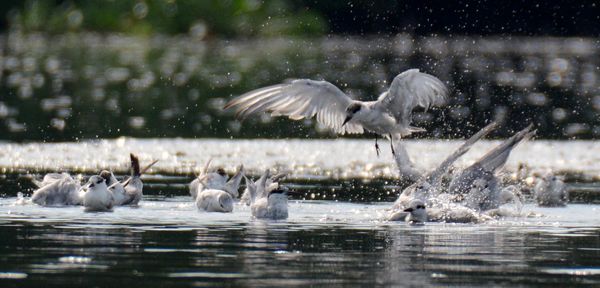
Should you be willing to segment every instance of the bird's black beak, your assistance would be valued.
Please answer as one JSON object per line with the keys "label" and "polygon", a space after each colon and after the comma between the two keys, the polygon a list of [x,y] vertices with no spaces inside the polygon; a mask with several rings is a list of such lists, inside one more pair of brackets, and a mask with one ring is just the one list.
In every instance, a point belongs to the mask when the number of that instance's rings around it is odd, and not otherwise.
{"label": "bird's black beak", "polygon": [[412,212],[415,210],[412,208],[408,208],[403,211],[405,212]]}
{"label": "bird's black beak", "polygon": [[344,121],[342,125],[343,126],[353,118],[351,116],[347,116]]}

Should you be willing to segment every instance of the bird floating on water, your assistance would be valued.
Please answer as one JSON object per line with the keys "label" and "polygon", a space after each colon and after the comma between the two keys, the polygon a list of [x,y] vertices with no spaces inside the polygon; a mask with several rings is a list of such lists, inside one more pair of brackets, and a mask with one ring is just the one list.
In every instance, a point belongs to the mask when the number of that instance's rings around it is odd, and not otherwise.
{"label": "bird floating on water", "polygon": [[410,204],[408,208],[407,208],[402,212],[406,212],[409,214],[405,217],[407,222],[419,223],[426,222],[428,218],[425,203],[419,199],[414,199]]}
{"label": "bird floating on water", "polygon": [[493,122],[470,138],[453,153],[449,156],[433,171],[425,175],[418,181],[405,189],[395,203],[387,217],[391,221],[403,220],[409,217],[407,210],[416,200],[420,203],[428,203],[427,215],[429,221],[460,222],[478,222],[491,219],[488,215],[480,214],[480,212],[496,209],[502,204],[511,201],[520,206],[519,198],[513,194],[513,187],[502,188],[494,173],[505,164],[513,148],[523,140],[531,137],[535,131],[531,131],[531,125],[516,134],[489,152],[476,162],[453,177],[447,190],[442,184],[442,177],[448,173],[450,167],[458,158],[466,153],[476,141],[488,134],[497,126]]}
{"label": "bird floating on water", "polygon": [[114,198],[113,200],[113,194],[109,191],[105,181],[101,176],[95,175],[90,177],[86,186],[87,190],[83,197],[83,204],[86,212],[97,212],[112,211]]}
{"label": "bird floating on water", "polygon": [[198,193],[195,202],[198,209],[203,211],[210,212],[222,212],[227,213],[233,211],[233,206],[234,202],[231,194],[225,191],[216,189],[204,189]]}
{"label": "bird floating on water", "polygon": [[233,198],[237,198],[239,194],[238,190],[244,173],[243,165],[241,165],[237,168],[237,172],[230,179],[223,168],[219,168],[214,172],[208,172],[211,161],[209,158],[203,169],[189,185],[190,194],[195,201],[199,193],[206,189],[215,189],[224,191],[230,194]]}
{"label": "bird floating on water", "polygon": [[50,173],[45,175],[42,181],[40,182],[34,180],[34,184],[39,187],[32,195],[31,201],[39,205],[46,206],[80,205],[82,204],[84,190],[83,192],[79,180],[74,179],[67,173]]}
{"label": "bird floating on water", "polygon": [[544,207],[561,207],[566,205],[569,198],[569,194],[563,181],[558,177],[551,173],[547,173],[547,174],[537,180],[537,182],[534,188],[534,198],[538,205]]}
{"label": "bird floating on water", "polygon": [[268,187],[267,184],[270,177],[270,172],[268,168],[255,184],[256,189],[248,191],[250,192],[249,198],[251,202],[250,206],[253,217],[259,219],[266,219],[279,220],[288,218],[288,188],[280,185],[276,182],[273,182],[270,186],[274,183],[277,187]]}
{"label": "bird floating on water", "polygon": [[159,160],[155,160],[142,169],[140,167],[139,158],[133,154],[130,153],[130,166],[131,176],[123,182],[119,182],[111,171],[105,170],[101,171],[100,176],[104,178],[109,190],[113,194],[114,206],[129,205],[137,205],[143,196],[143,183],[141,180],[141,176],[149,170]]}
{"label": "bird floating on water", "polygon": [[240,199],[240,202],[245,205],[250,206],[255,200],[257,198],[265,197],[270,192],[278,188],[279,188],[279,182],[288,175],[284,173],[279,173],[277,174],[266,178],[265,183],[265,189],[261,189],[262,193],[261,195],[257,195],[257,182],[262,181],[262,177],[255,182],[248,178],[244,174],[245,184],[246,182],[246,187]]}
{"label": "bird floating on water", "polygon": [[219,168],[214,172],[209,173],[208,171],[210,166],[211,160],[209,159],[200,173],[189,185],[191,195],[195,202],[198,209],[207,212],[232,212],[233,210],[234,199],[239,195],[238,191],[241,180],[244,176],[243,171],[243,165],[239,166],[235,175],[229,179],[224,169]]}

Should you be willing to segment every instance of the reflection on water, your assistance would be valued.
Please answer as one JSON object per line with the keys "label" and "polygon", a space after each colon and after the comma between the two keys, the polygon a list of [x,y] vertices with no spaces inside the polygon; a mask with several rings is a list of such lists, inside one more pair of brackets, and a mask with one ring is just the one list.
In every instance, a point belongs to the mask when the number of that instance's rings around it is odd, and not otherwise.
{"label": "reflection on water", "polygon": [[440,110],[421,111],[415,115],[414,122],[430,131],[425,136],[468,136],[491,119],[508,122],[499,132],[504,137],[521,128],[524,120],[536,122],[540,136],[556,138],[599,136],[600,128],[596,115],[600,108],[598,60],[598,40],[591,38],[544,38],[446,37],[442,36],[418,37],[402,34],[392,37],[331,37],[314,39],[280,38],[245,40],[220,40],[204,41],[194,37],[176,36],[131,37],[117,34],[71,33],[60,35],[28,34],[12,31],[0,37],[3,54],[0,61],[0,139],[65,140],[116,137],[124,135],[143,137],[314,137],[328,135],[322,130],[315,132],[311,120],[300,123],[272,119],[267,116],[252,118],[241,124],[220,110],[226,99],[252,89],[281,82],[287,78],[327,79],[354,96],[373,98],[384,90],[394,76],[407,69],[415,67],[434,74],[449,84],[452,92],[449,105],[443,114]]}
{"label": "reflection on water", "polygon": [[187,196],[142,202],[141,208],[118,207],[114,213],[84,214],[81,208],[43,208],[32,205],[14,205],[15,198],[0,199],[0,268],[0,281],[3,287],[22,285],[38,286],[71,284],[109,286],[114,284],[144,286],[215,286],[225,284],[263,286],[302,285],[476,285],[543,285],[600,284],[600,223],[595,216],[599,209],[591,205],[577,205],[556,209],[539,209],[527,204],[525,210],[545,213],[544,217],[506,219],[485,224],[442,224],[430,223],[420,226],[378,221],[378,213],[391,204],[354,204],[326,201],[292,201],[289,220],[277,222],[251,220],[249,208],[237,206],[233,214],[199,213],[191,204]]}

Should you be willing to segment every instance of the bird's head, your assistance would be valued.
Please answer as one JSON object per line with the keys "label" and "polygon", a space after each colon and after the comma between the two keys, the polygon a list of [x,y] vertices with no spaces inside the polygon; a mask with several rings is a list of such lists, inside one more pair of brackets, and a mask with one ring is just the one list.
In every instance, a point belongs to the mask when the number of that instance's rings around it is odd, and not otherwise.
{"label": "bird's head", "polygon": [[111,180],[111,174],[112,174],[111,172],[106,170],[102,170],[99,175],[104,179],[106,183],[109,183]]}
{"label": "bird's head", "polygon": [[87,185],[88,189],[92,189],[95,187],[102,185],[106,186],[104,178],[100,176],[96,175],[89,177],[88,183]]}
{"label": "bird's head", "polygon": [[233,211],[233,200],[230,194],[226,193],[223,193],[218,196],[218,202],[219,208],[221,212],[229,212]]}
{"label": "bird's head", "polygon": [[489,188],[489,183],[485,179],[481,179],[481,178],[473,181],[473,182],[471,185],[471,191],[474,192],[480,192],[485,190]]}
{"label": "bird's head", "polygon": [[547,172],[541,177],[546,181],[552,183],[562,179],[554,174],[553,172]]}
{"label": "bird's head", "polygon": [[356,102],[355,102],[351,104],[346,108],[346,117],[342,125],[342,126],[346,124],[348,122],[358,113],[364,108],[362,103]]}
{"label": "bird's head", "polygon": [[217,171],[218,174],[224,177],[228,176],[227,175],[227,174],[223,168],[218,168]]}
{"label": "bird's head", "polygon": [[269,193],[269,197],[279,195],[283,195],[287,197],[288,192],[289,190],[288,188],[283,186],[280,186],[275,189],[270,191]]}
{"label": "bird's head", "polygon": [[289,190],[287,187],[283,186],[279,186],[279,187],[269,192],[268,199],[269,203],[280,202],[286,202],[287,200]]}
{"label": "bird's head", "polygon": [[413,222],[426,222],[427,220],[427,215],[425,203],[419,199],[415,199],[410,202],[410,203],[409,207],[404,210],[404,212],[409,212],[411,216],[407,218],[408,221]]}

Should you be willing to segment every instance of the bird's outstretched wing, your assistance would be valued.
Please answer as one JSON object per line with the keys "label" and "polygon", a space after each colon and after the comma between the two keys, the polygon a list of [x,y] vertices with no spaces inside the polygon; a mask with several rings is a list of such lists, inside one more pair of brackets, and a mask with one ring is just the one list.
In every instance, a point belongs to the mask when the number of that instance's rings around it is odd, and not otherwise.
{"label": "bird's outstretched wing", "polygon": [[441,181],[442,176],[448,172],[449,168],[453,165],[455,161],[463,155],[467,153],[474,144],[479,140],[497,128],[498,124],[496,122],[492,122],[486,126],[479,131],[468,139],[455,151],[446,158],[437,168],[426,175],[425,176],[426,181],[433,185],[438,185]]}
{"label": "bird's outstretched wing", "polygon": [[506,140],[501,144],[491,150],[474,163],[481,166],[485,171],[495,172],[505,165],[512,150],[521,142],[528,139],[532,138],[535,134],[537,130],[533,130],[533,124],[530,124],[525,128]]}
{"label": "bird's outstretched wing", "polygon": [[458,175],[453,178],[447,190],[454,194],[461,194],[470,187],[474,180],[486,177],[489,175],[493,176],[496,171],[503,167],[514,147],[522,141],[530,138],[535,134],[535,130],[532,131],[534,125],[531,124],[524,129],[518,132],[487,153],[474,163],[460,172]]}
{"label": "bird's outstretched wing", "polygon": [[389,113],[396,118],[398,122],[407,124],[411,122],[411,114],[413,109],[418,106],[428,109],[431,106],[443,104],[448,93],[446,86],[437,78],[431,75],[421,72],[417,69],[411,69],[401,73],[394,78],[388,91],[384,92],[379,98],[376,103],[376,107]]}
{"label": "bird's outstretched wing", "polygon": [[228,102],[223,109],[235,109],[237,118],[245,118],[251,114],[263,112],[270,112],[274,116],[288,116],[290,119],[297,120],[316,116],[316,120],[322,124],[341,134],[348,133],[363,133],[363,126],[353,123],[343,124],[346,114],[345,109],[354,101],[334,85],[325,81],[317,81],[306,79],[299,79],[287,84],[280,84],[262,88],[248,92]]}

